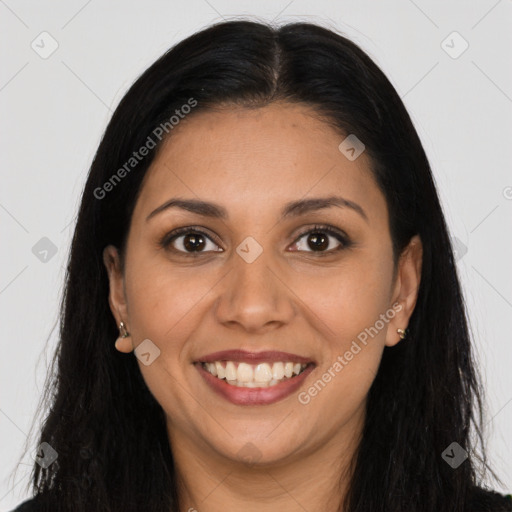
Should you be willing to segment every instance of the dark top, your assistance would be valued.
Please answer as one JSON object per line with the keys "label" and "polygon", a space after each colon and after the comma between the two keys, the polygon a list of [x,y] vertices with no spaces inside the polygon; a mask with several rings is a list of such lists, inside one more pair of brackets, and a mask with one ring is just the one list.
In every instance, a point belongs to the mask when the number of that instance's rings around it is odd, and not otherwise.
{"label": "dark top", "polygon": [[[512,495],[503,495],[496,493],[479,489],[480,490],[475,491],[470,510],[467,512],[507,512],[512,511]],[[42,508],[41,506],[42,500],[40,496],[38,496],[22,503],[14,510],[11,512],[41,512]]]}

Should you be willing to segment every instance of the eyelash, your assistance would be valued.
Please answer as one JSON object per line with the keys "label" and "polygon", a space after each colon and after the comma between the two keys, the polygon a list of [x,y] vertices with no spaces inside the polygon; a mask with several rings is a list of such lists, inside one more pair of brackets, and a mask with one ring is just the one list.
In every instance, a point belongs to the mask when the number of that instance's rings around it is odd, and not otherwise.
{"label": "eyelash", "polygon": [[[319,257],[331,255],[345,249],[349,248],[352,244],[347,235],[337,229],[327,225],[316,225],[299,234],[293,243],[297,243],[303,236],[313,233],[322,233],[334,237],[341,243],[340,247],[326,251],[297,251],[302,252],[312,253]],[[217,245],[221,245],[213,237],[198,227],[192,226],[179,228],[165,235],[159,242],[160,247],[167,250],[173,241],[183,235],[190,234],[197,234],[206,237]],[[173,252],[193,257],[196,257],[213,251],[183,251],[171,248]]]}

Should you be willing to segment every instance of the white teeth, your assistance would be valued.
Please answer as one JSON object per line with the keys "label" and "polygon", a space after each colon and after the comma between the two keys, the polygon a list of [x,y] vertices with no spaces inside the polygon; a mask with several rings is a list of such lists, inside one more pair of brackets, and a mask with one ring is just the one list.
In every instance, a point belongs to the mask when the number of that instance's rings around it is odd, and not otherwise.
{"label": "white teeth", "polygon": [[278,363],[274,363],[272,370],[272,375],[273,379],[278,380],[282,379],[284,376],[284,364],[281,362],[276,362]]}
{"label": "white teeth", "polygon": [[233,362],[229,361],[226,364],[225,372],[226,380],[228,381],[233,380],[231,381],[236,381],[237,379],[237,370]]}
{"label": "white teeth", "polygon": [[258,382],[264,382],[266,383],[271,381],[272,379],[272,371],[270,366],[267,362],[262,364],[258,364],[256,367],[254,374],[254,380]]}
{"label": "white teeth", "polygon": [[253,365],[243,362],[237,363],[230,361],[225,362],[219,361],[209,363],[203,363],[203,368],[213,375],[220,379],[225,379],[228,384],[240,387],[248,387],[252,388],[273,386],[283,381],[301,373],[308,365],[304,364],[288,362],[264,363]]}
{"label": "white teeth", "polygon": [[219,362],[215,362],[214,364],[215,366],[217,375],[216,376],[220,379],[224,379],[225,377],[225,370],[221,363]]}
{"label": "white teeth", "polygon": [[239,381],[247,383],[253,382],[254,373],[251,365],[244,363],[240,363],[237,370],[237,377]]}

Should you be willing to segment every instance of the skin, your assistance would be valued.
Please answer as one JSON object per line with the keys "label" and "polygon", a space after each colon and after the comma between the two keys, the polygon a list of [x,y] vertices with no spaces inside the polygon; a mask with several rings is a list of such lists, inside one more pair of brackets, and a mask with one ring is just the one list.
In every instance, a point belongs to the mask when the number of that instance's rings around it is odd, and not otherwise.
{"label": "skin", "polygon": [[[103,254],[110,281],[109,303],[117,323],[123,320],[131,336],[116,341],[118,351],[128,353],[148,338],[162,351],[148,367],[137,360],[145,382],[166,413],[167,427],[180,485],[180,510],[186,511],[193,507],[200,512],[233,510],[258,511],[338,510],[350,475],[349,461],[357,448],[363,426],[365,400],[378,368],[384,347],[400,342],[397,328],[405,329],[415,306],[420,279],[422,250],[420,238],[414,237],[400,258],[395,279],[386,201],[370,174],[370,162],[365,153],[350,162],[337,147],[345,137],[317,117],[308,106],[276,103],[257,109],[230,107],[196,113],[181,121],[161,148],[147,174],[131,220],[123,273],[117,249],[108,245]],[[313,359],[317,365],[298,391],[272,405],[236,406],[213,392],[206,384],[192,362],[214,351],[241,348],[251,351],[282,350]],[[395,305],[400,309],[356,356],[306,406],[298,401],[297,394],[307,389],[347,351],[359,334]],[[286,202],[313,197],[326,197],[337,194],[360,205],[368,220],[349,207],[332,207],[281,220],[280,212]],[[145,221],[151,212],[173,197],[213,201],[226,209],[229,217],[222,221],[176,208],[168,209]],[[157,245],[160,238],[181,226],[200,226],[211,238],[196,257],[185,251],[183,234],[165,249]],[[307,231],[317,224],[327,224],[344,231],[353,243],[346,247],[330,235],[324,258],[309,244]],[[235,249],[250,235],[264,250],[252,264],[241,258]]]}

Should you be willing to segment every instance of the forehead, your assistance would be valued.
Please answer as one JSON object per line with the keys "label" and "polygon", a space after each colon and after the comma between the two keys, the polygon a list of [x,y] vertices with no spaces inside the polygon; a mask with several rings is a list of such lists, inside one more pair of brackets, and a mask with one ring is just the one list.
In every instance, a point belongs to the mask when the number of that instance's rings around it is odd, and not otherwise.
{"label": "forehead", "polygon": [[136,210],[148,211],[174,196],[194,197],[223,203],[246,213],[249,206],[271,208],[273,203],[278,207],[284,202],[308,196],[330,195],[336,193],[372,208],[386,208],[385,201],[372,176],[369,159],[364,153],[352,162],[339,150],[339,146],[346,136],[319,118],[310,107],[300,104],[276,103],[255,109],[226,106],[215,110],[199,111],[181,121],[163,144],[146,175]]}

